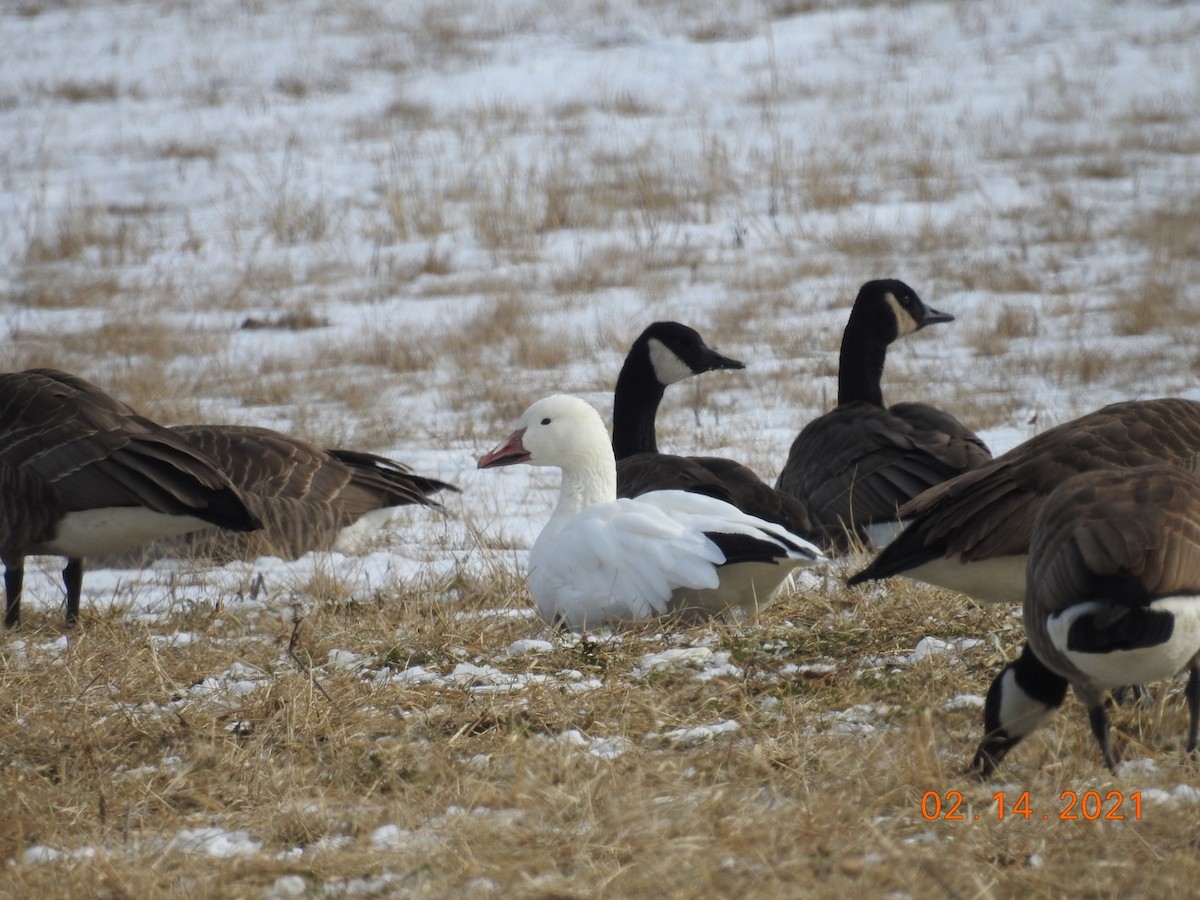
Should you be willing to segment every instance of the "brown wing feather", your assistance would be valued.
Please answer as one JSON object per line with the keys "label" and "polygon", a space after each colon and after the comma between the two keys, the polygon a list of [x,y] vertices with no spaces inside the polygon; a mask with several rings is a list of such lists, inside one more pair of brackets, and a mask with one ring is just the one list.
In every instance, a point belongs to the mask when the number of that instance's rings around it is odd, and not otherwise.
{"label": "brown wing feather", "polygon": [[851,524],[860,527],[875,521],[895,519],[898,508],[925,490],[987,462],[992,457],[983,442],[952,416],[926,404],[902,403],[886,409],[862,402],[846,404],[809,423],[794,441],[776,487],[797,497],[808,507],[816,527],[838,534]]}
{"label": "brown wing feather", "polygon": [[911,519],[909,526],[864,569],[851,579],[851,583],[896,575],[934,559],[956,557],[968,561],[1027,553],[1037,512],[1048,495],[1066,480],[1081,472],[1167,463],[1194,472],[1200,459],[1200,403],[1181,398],[1119,402],[1041,433],[985,465],[926,491],[899,509],[902,517]]}
{"label": "brown wing feather", "polygon": [[1037,520],[1030,549],[1029,602],[1049,614],[1083,598],[1103,596],[1115,602],[1200,592],[1200,482],[1189,473],[1172,466],[1159,465],[1130,469],[1091,472],[1072,478],[1049,495]]}
{"label": "brown wing feather", "polygon": [[348,450],[327,450],[269,429],[234,425],[187,425],[171,429],[214,459],[245,495],[248,503],[265,523],[261,533],[238,538],[215,532],[196,533],[184,539],[190,553],[221,558],[273,555],[294,559],[311,550],[326,550],[333,547],[341,530],[373,510],[401,505],[418,504],[441,508],[428,494],[445,489],[458,490],[451,484],[415,475],[404,466],[380,456]]}

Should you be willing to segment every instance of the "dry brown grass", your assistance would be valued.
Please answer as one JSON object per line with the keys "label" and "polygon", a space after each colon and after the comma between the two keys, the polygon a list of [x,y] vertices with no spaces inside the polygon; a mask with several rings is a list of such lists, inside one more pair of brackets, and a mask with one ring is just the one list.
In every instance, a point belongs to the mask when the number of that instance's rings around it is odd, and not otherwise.
{"label": "dry brown grass", "polygon": [[[57,611],[31,615],[23,629],[26,649],[3,648],[0,793],[10,814],[0,853],[19,860],[30,846],[99,847],[97,856],[56,864],[6,866],[0,873],[4,893],[114,896],[259,894],[292,874],[309,890],[375,878],[406,895],[624,896],[724,894],[827,896],[861,890],[997,895],[1089,885],[1120,892],[1186,884],[1199,873],[1189,837],[1190,807],[1148,803],[1140,823],[1058,822],[1061,790],[1130,790],[1187,778],[1176,752],[1183,716],[1179,700],[1117,717],[1132,756],[1157,758],[1160,774],[1114,779],[1101,769],[1080,708],[1072,701],[1051,727],[1013,753],[1002,784],[978,785],[961,771],[978,735],[978,710],[943,708],[958,693],[980,693],[1016,638],[1016,622],[1008,610],[976,610],[952,595],[895,585],[878,597],[832,590],[794,596],[753,625],[635,630],[616,643],[584,644],[506,658],[496,650],[535,631],[528,620],[454,614],[528,602],[519,581],[460,582],[456,600],[429,601],[421,590],[350,600],[339,584],[294,586],[310,596],[307,617],[295,622],[283,594],[270,603],[281,611],[183,608],[147,625],[113,614],[88,613],[64,651],[41,649],[60,633]],[[548,684],[492,695],[441,684],[396,684],[387,675],[417,665],[446,674],[462,661],[485,661],[515,676],[548,676],[570,669],[599,686],[579,693]],[[727,654],[741,672],[701,681],[687,665],[638,675],[640,659],[681,643]],[[942,638],[996,633],[1002,642],[907,665],[863,662],[909,652],[931,629]],[[263,852],[225,859],[186,849],[185,833],[213,827],[247,833]],[[966,821],[924,821],[919,803],[925,791],[962,791]],[[201,692],[194,685],[237,664],[248,667],[258,687],[239,695]],[[1046,821],[996,821],[992,794],[1000,788],[1013,800],[1024,789]],[[616,758],[593,757],[578,741],[624,739]],[[732,733],[685,739],[671,731],[737,721]],[[331,650],[352,651],[362,665],[341,669],[327,661]],[[1077,865],[1099,852],[1110,861],[1102,873]],[[175,647],[162,641],[179,630],[195,638]],[[822,667],[782,674],[785,665],[809,663]]]}

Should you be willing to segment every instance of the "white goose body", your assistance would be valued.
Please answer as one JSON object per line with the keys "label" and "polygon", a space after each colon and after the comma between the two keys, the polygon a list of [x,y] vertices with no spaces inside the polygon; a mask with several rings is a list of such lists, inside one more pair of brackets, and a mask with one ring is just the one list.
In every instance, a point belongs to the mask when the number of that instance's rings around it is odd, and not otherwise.
{"label": "white goose body", "polygon": [[672,490],[651,492],[635,498],[616,498],[616,471],[612,448],[597,411],[576,398],[558,395],[539,400],[524,413],[512,437],[479,460],[480,468],[522,463],[560,467],[564,475],[557,507],[531,550],[529,584],[534,600],[546,621],[576,630],[673,614],[689,619],[703,619],[730,609],[753,614],[770,604],[792,570],[823,558],[816,547],[781,527],[741,512],[735,506],[707,496]]}

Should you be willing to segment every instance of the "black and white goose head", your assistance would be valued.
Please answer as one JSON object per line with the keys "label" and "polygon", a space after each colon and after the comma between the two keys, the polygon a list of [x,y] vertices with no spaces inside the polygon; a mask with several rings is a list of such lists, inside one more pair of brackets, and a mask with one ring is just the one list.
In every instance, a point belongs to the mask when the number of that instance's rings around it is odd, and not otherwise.
{"label": "black and white goose head", "polygon": [[868,281],[860,288],[844,330],[839,359],[839,405],[862,400],[882,407],[881,381],[888,346],[899,338],[916,332],[929,325],[954,321],[954,316],[927,306],[911,287],[897,278]]}
{"label": "black and white goose head", "polygon": [[912,287],[897,279],[882,279],[866,282],[860,289],[852,309],[848,324],[858,324],[857,320],[866,320],[877,335],[889,343],[920,330],[929,325],[954,321],[955,316],[937,310],[925,304]]}
{"label": "black and white goose head", "polygon": [[1007,753],[1034,731],[1064,702],[1069,682],[1045,666],[1026,644],[1019,658],[1005,666],[993,681],[986,698],[984,712],[984,736],[972,760],[971,769],[982,778],[990,777]]}
{"label": "black and white goose head", "polygon": [[715,351],[705,343],[697,331],[678,322],[655,322],[646,328],[631,346],[618,377],[614,396],[613,421],[613,442],[618,459],[637,453],[656,453],[655,421],[657,410],[667,386],[701,373],[723,369],[744,369],[744,363]]}
{"label": "black and white goose head", "polygon": [[680,323],[668,321],[654,323],[647,327],[635,341],[627,356],[624,368],[639,368],[647,365],[655,380],[661,385],[665,386],[704,372],[721,369],[744,369],[744,363],[715,351],[705,343],[697,331]]}

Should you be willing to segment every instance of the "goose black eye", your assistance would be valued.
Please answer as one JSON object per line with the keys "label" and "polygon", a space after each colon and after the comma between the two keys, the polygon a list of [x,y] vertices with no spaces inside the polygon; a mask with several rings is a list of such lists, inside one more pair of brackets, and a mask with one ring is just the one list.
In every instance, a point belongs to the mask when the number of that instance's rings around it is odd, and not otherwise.
{"label": "goose black eye", "polygon": [[551,424],[551,419],[548,417],[542,419],[540,424],[544,426],[547,425]]}

